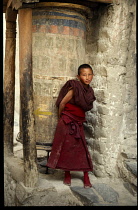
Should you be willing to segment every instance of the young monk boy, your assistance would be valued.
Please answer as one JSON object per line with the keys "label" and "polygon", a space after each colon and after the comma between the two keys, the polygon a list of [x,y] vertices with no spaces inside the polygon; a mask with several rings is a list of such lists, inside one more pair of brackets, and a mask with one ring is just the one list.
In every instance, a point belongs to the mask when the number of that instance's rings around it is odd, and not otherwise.
{"label": "young monk boy", "polygon": [[88,150],[85,138],[83,126],[83,122],[85,122],[85,112],[91,110],[93,107],[93,101],[97,98],[95,98],[93,89],[89,85],[93,78],[93,71],[90,65],[86,64],[81,64],[78,69],[78,73],[77,78],[78,76],[79,81],[75,80],[68,80],[65,84],[61,89],[58,97],[56,103],[57,108],[58,106],[58,111],[59,119],[55,133],[52,149],[50,156],[47,163],[48,167],[57,169],[61,169],[65,171],[64,184],[71,185],[71,176],[70,171],[83,171],[84,175],[83,182],[84,180],[84,187],[87,188],[92,187],[89,179],[88,172],[93,170],[92,161]]}

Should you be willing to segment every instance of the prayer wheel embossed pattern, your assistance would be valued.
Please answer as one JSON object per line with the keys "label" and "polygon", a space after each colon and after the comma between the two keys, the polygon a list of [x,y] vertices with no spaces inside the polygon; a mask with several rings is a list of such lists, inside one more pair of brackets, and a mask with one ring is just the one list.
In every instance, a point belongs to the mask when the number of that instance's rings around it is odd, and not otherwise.
{"label": "prayer wheel embossed pattern", "polygon": [[38,8],[33,10],[32,31],[32,54],[33,76],[34,98],[34,105],[36,137],[37,142],[47,143],[51,143],[53,140],[55,130],[57,123],[57,109],[55,105],[56,100],[60,89],[68,79],[72,79],[76,77],[77,73],[78,66],[85,62],[85,45],[86,21],[85,16],[76,11],[68,9],[60,8],[44,8],[38,9]]}

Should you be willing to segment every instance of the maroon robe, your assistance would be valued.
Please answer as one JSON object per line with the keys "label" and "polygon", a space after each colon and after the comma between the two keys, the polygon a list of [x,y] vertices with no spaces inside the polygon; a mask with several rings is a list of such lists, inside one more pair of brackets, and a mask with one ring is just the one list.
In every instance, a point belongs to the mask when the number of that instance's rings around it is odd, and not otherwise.
{"label": "maroon robe", "polygon": [[47,164],[48,167],[53,168],[61,169],[71,171],[92,171],[93,169],[92,161],[88,150],[85,138],[83,126],[83,122],[85,122],[85,112],[86,110],[90,110],[93,106],[93,102],[95,99],[94,93],[91,87],[89,85],[87,88],[83,86],[81,82],[73,80],[69,80],[63,87],[60,92],[56,104],[58,106],[63,98],[71,87],[72,87],[74,91],[74,95],[70,102],[66,104],[65,108],[62,113],[57,125],[53,142],[52,150],[49,158]]}
{"label": "maroon robe", "polygon": [[74,80],[70,80],[68,81],[67,81],[63,87],[62,87],[56,102],[56,106],[60,106],[59,105],[61,101],[67,93],[69,90],[69,89],[73,88],[74,94],[73,98],[71,99],[69,103],[73,104],[82,108],[85,112],[88,111],[93,108],[93,101],[97,100],[96,99],[94,95],[94,92],[92,88],[88,85],[89,86],[84,86],[80,81]]}

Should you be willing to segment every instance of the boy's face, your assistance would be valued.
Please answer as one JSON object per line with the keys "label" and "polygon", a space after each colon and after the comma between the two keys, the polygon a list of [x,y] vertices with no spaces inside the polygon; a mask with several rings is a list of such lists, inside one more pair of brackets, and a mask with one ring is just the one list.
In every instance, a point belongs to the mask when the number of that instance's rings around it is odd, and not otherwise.
{"label": "boy's face", "polygon": [[93,78],[93,73],[91,69],[89,68],[83,68],[85,69],[81,69],[80,74],[81,75],[77,75],[78,78],[83,84],[88,85],[89,85]]}

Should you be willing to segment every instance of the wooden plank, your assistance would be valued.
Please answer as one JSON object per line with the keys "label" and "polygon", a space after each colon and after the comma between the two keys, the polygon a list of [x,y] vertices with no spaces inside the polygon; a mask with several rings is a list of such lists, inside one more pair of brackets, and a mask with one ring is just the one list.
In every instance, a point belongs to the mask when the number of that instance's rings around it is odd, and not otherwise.
{"label": "wooden plank", "polygon": [[52,147],[40,146],[36,145],[36,149],[39,150],[51,151]]}

